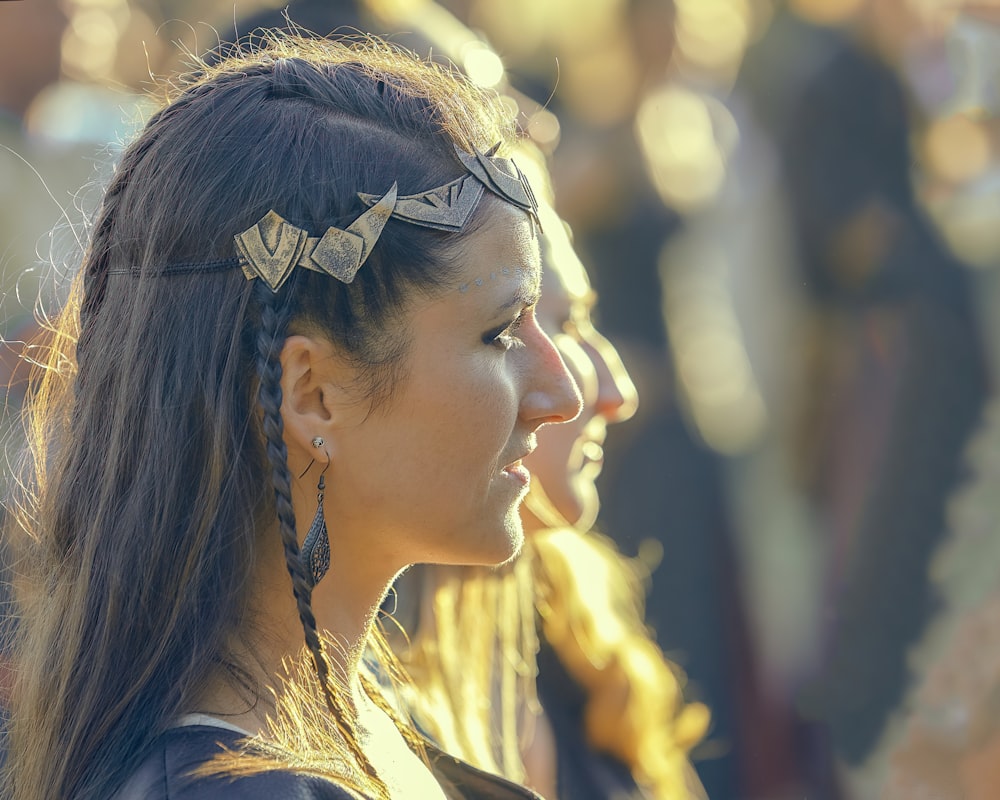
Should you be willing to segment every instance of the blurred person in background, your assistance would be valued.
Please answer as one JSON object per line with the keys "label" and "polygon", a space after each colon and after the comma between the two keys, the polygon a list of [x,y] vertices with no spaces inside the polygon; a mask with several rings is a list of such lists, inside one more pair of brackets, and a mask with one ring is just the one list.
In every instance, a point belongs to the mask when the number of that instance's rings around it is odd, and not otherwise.
{"label": "blurred person in background", "polygon": [[[727,309],[710,304],[717,334],[730,332],[763,408],[753,439],[733,458],[729,470],[756,639],[763,644],[764,680],[776,706],[786,708],[786,745],[795,755],[793,776],[811,797],[873,797],[856,773],[874,754],[912,676],[907,654],[924,633],[938,600],[927,570],[945,528],[946,502],[963,474],[962,452],[980,419],[989,383],[986,354],[968,268],[952,253],[920,204],[914,184],[913,124],[921,112],[899,70],[901,27],[886,22],[904,3],[851,4],[856,13],[841,27],[817,22],[836,5],[801,1],[779,8],[741,58],[735,86],[724,102],[739,131],[738,145],[728,159],[725,188],[707,210],[690,216],[685,244],[672,253],[667,269],[676,307],[694,283],[683,262],[702,262],[704,274],[721,273],[718,284],[706,284]],[[684,347],[680,324],[672,332],[675,347]],[[683,326],[710,323],[686,314]]]}
{"label": "blurred person in background", "polygon": [[[632,420],[607,441],[605,469],[596,481],[603,501],[600,525],[624,553],[655,563],[646,616],[666,654],[683,668],[698,696],[712,710],[712,729],[694,761],[709,797],[749,797],[748,781],[764,787],[770,779],[753,776],[776,771],[762,726],[753,641],[749,639],[725,484],[724,459],[696,437],[679,405],[661,309],[658,261],[661,249],[677,232],[683,220],[654,184],[637,131],[637,116],[671,73],[678,4],[657,0],[603,1],[585,4],[561,0],[504,4],[472,0],[446,3],[468,25],[483,30],[503,56],[513,85],[550,109],[556,121],[551,166],[558,212],[575,231],[574,244],[590,271],[601,304],[597,312],[602,330],[614,341],[637,384],[643,402]],[[683,173],[670,179],[672,187],[684,194],[689,178]],[[678,144],[682,153],[690,137]]]}
{"label": "blurred person in background", "polygon": [[[909,681],[906,652],[918,640],[937,602],[928,576],[929,560],[945,528],[945,502],[961,476],[960,456],[983,411],[988,381],[985,351],[971,295],[970,275],[944,244],[916,200],[911,175],[911,108],[898,75],[857,39],[781,17],[746,57],[743,85],[760,98],[758,119],[769,125],[780,159],[791,213],[792,241],[806,293],[805,322],[796,424],[789,441],[796,482],[811,504],[829,552],[823,576],[823,634],[815,666],[818,674],[801,702],[808,716],[828,726],[836,752],[849,765],[860,765],[868,758]],[[774,57],[790,41],[813,54],[813,68],[800,71],[779,108],[777,86],[788,68]]]}
{"label": "blurred person in background", "polygon": [[526,533],[525,551],[510,568],[496,572],[430,568],[420,577],[421,614],[403,659],[419,690],[414,702],[418,722],[458,753],[514,778],[518,775],[544,796],[564,800],[605,800],[631,798],[694,800],[706,797],[687,754],[706,733],[709,713],[702,705],[685,703],[683,674],[665,658],[645,626],[643,609],[644,567],[623,557],[611,541],[591,531],[600,505],[595,481],[603,463],[602,449],[608,425],[629,419],[638,404],[635,389],[613,345],[596,329],[590,316],[597,296],[555,210],[542,163],[536,161],[529,173],[542,199],[543,245],[543,284],[538,321],[553,337],[584,395],[584,411],[563,431],[539,431],[538,449],[525,461],[534,478],[522,516]]}
{"label": "blurred person in background", "polygon": [[964,481],[949,497],[943,535],[930,560],[929,579],[938,601],[929,622],[907,654],[912,679],[875,748],[853,777],[874,796],[891,800],[921,796],[954,797],[981,800],[995,796],[1000,774],[997,770],[1000,734],[997,724],[996,699],[1000,690],[1000,593],[996,493],[1000,431],[995,382],[1000,341],[997,336],[1000,241],[995,233],[1000,210],[1000,84],[996,79],[1000,65],[1000,10],[994,4],[970,2],[955,8],[924,49],[939,55],[914,76],[939,92],[923,91],[922,100],[937,115],[922,138],[927,202],[952,247],[980,268],[972,274],[992,365],[991,396],[984,418],[964,453]]}

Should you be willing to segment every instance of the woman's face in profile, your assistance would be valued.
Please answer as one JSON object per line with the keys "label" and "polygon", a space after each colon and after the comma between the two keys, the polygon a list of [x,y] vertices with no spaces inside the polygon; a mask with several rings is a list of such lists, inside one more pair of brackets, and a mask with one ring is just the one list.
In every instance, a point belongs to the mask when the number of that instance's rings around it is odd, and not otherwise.
{"label": "woman's face in profile", "polygon": [[526,462],[548,498],[563,518],[578,527],[588,528],[594,524],[600,506],[595,482],[603,466],[603,445],[608,424],[626,420],[634,414],[638,400],[635,388],[616,349],[596,328],[590,317],[596,299],[585,270],[573,247],[564,225],[552,209],[543,209],[544,235],[541,242],[543,267],[542,294],[537,310],[539,323],[552,337],[579,386],[583,399],[583,410],[575,420],[564,425],[543,427],[538,436],[538,449]]}
{"label": "woman's face in profile", "polygon": [[535,446],[535,431],[542,423],[569,420],[579,411],[579,395],[556,350],[535,319],[534,307],[539,291],[540,267],[535,228],[525,213],[505,203],[488,200],[487,221],[460,243],[458,279],[434,298],[416,297],[401,320],[406,348],[400,377],[387,400],[372,411],[366,402],[347,402],[335,409],[325,505],[335,557],[353,542],[359,547],[357,564],[383,558],[402,566],[411,563],[497,564],[515,555],[524,539],[518,511],[530,479],[520,462]]}

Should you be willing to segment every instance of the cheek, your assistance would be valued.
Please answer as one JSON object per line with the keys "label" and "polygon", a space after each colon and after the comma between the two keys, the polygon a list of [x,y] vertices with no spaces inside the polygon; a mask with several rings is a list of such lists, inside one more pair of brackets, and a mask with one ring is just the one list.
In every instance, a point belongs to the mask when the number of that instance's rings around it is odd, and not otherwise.
{"label": "cheek", "polygon": [[478,359],[446,375],[440,375],[423,400],[434,419],[432,438],[446,453],[450,453],[454,467],[461,469],[495,467],[497,458],[506,454],[506,447],[516,424],[518,409],[517,394],[514,383],[507,374],[494,363],[483,364]]}

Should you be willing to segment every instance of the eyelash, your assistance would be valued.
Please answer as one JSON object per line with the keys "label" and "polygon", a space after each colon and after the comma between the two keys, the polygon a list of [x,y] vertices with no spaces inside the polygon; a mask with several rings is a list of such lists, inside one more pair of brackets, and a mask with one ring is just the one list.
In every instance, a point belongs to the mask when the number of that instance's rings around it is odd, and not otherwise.
{"label": "eyelash", "polygon": [[500,328],[489,332],[483,338],[485,344],[492,345],[498,347],[504,351],[510,350],[516,347],[523,346],[523,342],[514,336],[524,320],[528,309],[524,309],[508,324]]}

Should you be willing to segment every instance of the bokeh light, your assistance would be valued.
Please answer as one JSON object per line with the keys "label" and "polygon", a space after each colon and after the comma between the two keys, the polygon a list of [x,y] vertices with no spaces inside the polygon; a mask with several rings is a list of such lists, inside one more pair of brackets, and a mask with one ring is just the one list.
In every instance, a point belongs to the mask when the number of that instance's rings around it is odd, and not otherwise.
{"label": "bokeh light", "polygon": [[725,279],[726,259],[720,251],[703,248],[691,249],[680,244],[668,245],[660,256],[660,272],[663,284],[663,310],[675,363],[681,397],[694,424],[705,443],[723,454],[734,455],[745,451],[760,439],[766,426],[767,415],[744,344],[741,326],[735,314]]}
{"label": "bokeh light", "polygon": [[485,87],[493,87],[497,85],[503,80],[505,73],[504,66],[499,56],[487,47],[484,43],[474,41],[468,43],[462,50],[460,56],[462,67],[473,82]]}
{"label": "bokeh light", "polygon": [[989,166],[992,156],[989,134],[980,123],[966,115],[962,114],[932,121],[924,137],[923,148],[927,167],[943,180],[954,183],[963,183],[979,175]]}
{"label": "bokeh light", "polygon": [[551,151],[559,141],[561,129],[558,117],[546,109],[540,108],[531,114],[525,126],[526,133],[541,147],[547,152]]}
{"label": "bokeh light", "polygon": [[95,81],[112,78],[114,70],[120,34],[128,20],[129,10],[124,0],[80,0],[75,7],[63,43],[63,69],[70,76],[80,80]]}
{"label": "bokeh light", "polygon": [[633,112],[639,79],[639,65],[635,58],[631,41],[622,29],[607,33],[599,46],[575,54],[572,60],[561,64],[561,78],[558,90],[564,101],[573,107],[576,114],[588,124],[599,127],[609,126],[627,120]]}
{"label": "bokeh light", "polygon": [[747,0],[676,0],[677,14],[676,35],[678,55],[688,64],[708,72],[734,73],[744,53],[752,28],[752,15]]}
{"label": "bokeh light", "polygon": [[683,211],[689,211],[704,205],[716,195],[725,177],[725,162],[738,140],[738,128],[730,112],[717,100],[677,86],[669,85],[648,95],[641,104],[636,119],[636,133],[654,185],[668,204]]}

